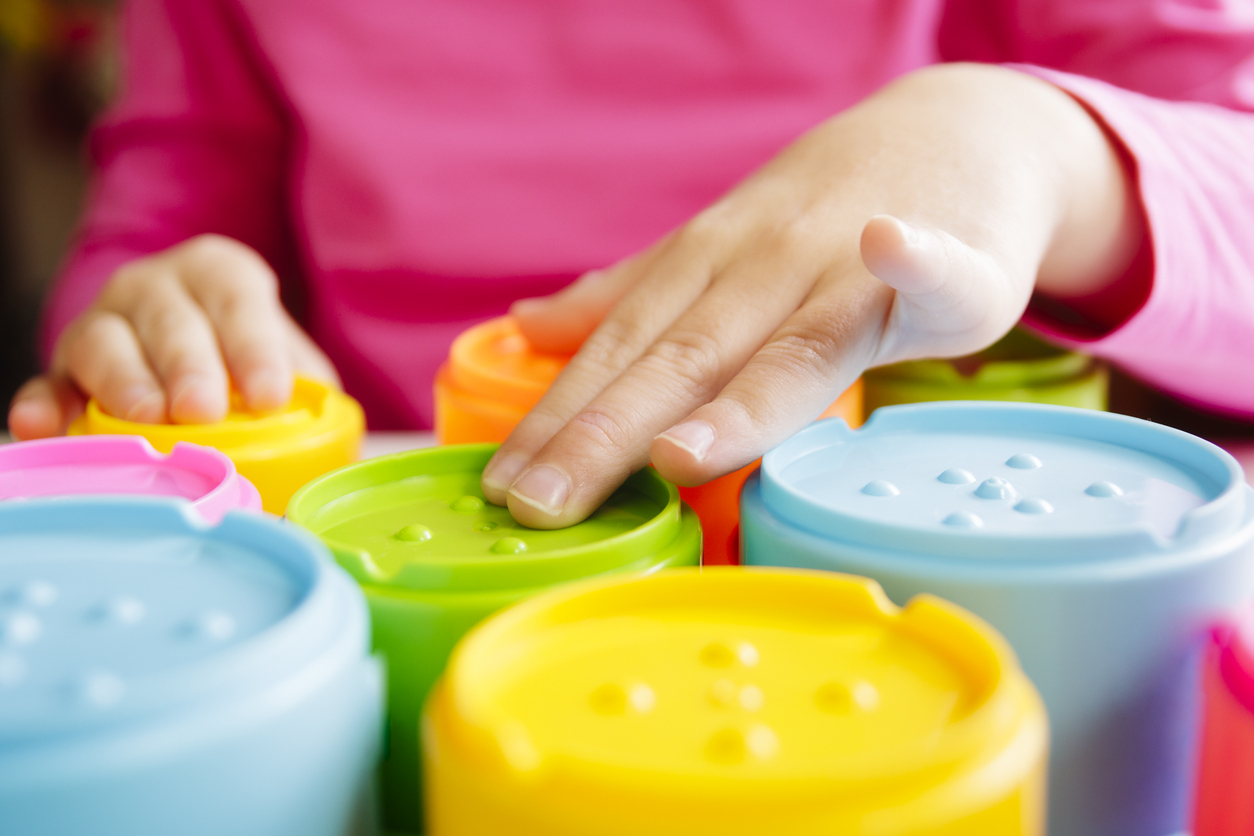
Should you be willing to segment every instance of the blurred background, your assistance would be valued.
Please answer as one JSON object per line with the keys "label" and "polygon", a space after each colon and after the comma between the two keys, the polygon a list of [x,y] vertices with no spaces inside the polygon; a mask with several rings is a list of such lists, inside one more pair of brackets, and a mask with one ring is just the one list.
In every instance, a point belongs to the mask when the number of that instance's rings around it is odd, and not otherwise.
{"label": "blurred background", "polygon": [[[73,238],[75,224],[87,188],[89,169],[86,144],[89,126],[116,93],[119,79],[118,14],[121,0],[0,0],[0,410],[5,411],[17,387],[38,370],[36,339],[40,301]],[[1254,425],[1204,414],[1147,389],[1116,371],[1112,374],[1111,409],[1187,429],[1212,438],[1254,438]]]}
{"label": "blurred background", "polygon": [[118,63],[116,29],[117,3],[112,0],[0,0],[0,402],[5,408],[19,385],[37,370],[35,335],[40,300],[69,244],[87,184],[86,136],[89,125],[116,89]]}

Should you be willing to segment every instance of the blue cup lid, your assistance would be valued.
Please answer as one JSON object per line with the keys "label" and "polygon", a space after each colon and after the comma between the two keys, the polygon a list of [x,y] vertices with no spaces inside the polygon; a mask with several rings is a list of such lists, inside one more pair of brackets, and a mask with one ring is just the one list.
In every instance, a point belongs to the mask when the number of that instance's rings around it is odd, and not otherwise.
{"label": "blue cup lid", "polygon": [[334,644],[356,642],[363,657],[367,640],[363,602],[318,540],[276,519],[234,510],[213,527],[185,503],[142,497],[90,497],[0,504],[0,754],[71,733],[123,724],[252,694],[311,663]]}
{"label": "blue cup lid", "polygon": [[1215,445],[1180,431],[1130,417],[1073,408],[1018,403],[943,402],[881,408],[856,432],[838,419],[817,422],[766,454],[761,467],[761,499],[776,517],[824,537],[871,548],[974,559],[1086,561],[1176,550],[1223,538],[1241,528],[1249,512],[1244,473],[1235,459]]}

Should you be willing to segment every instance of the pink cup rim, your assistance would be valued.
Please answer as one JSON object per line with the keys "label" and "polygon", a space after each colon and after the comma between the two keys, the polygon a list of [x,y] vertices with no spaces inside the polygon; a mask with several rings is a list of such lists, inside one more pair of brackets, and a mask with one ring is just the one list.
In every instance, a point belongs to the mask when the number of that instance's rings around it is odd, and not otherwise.
{"label": "pink cup rim", "polygon": [[[159,452],[144,437],[123,435],[85,435],[22,441],[0,445],[0,472],[78,464],[105,465],[148,464],[194,472],[207,478],[215,486],[199,497],[185,497],[202,518],[216,525],[229,510],[239,508],[261,512],[261,498],[254,485],[237,472],[234,461],[217,449],[180,441],[175,444],[168,455]],[[67,491],[64,495],[81,495],[81,492]]]}

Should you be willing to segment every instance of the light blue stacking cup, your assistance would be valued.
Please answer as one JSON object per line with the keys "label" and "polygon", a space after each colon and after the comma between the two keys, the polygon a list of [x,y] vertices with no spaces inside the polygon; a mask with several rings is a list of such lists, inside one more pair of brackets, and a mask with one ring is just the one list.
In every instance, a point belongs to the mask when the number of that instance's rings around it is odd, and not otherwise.
{"label": "light blue stacking cup", "polygon": [[273,518],[231,510],[218,526],[208,526],[189,505],[157,498],[100,498],[0,503],[0,833],[10,836],[330,836],[363,832],[372,825],[371,777],[381,739],[381,671],[369,652],[369,624],[363,596],[316,539]]}
{"label": "light blue stacking cup", "polygon": [[1054,836],[1167,836],[1185,825],[1196,723],[1198,656],[1208,627],[1254,594],[1254,496],[1234,458],[1213,445],[1182,432],[1124,416],[1032,404],[951,402],[882,408],[857,432],[835,419],[814,424],[767,454],[740,498],[743,563],[820,568],[873,577],[900,604],[921,591],[937,594],[986,618],[1009,639],[1044,698],[1051,720],[1050,833]]}

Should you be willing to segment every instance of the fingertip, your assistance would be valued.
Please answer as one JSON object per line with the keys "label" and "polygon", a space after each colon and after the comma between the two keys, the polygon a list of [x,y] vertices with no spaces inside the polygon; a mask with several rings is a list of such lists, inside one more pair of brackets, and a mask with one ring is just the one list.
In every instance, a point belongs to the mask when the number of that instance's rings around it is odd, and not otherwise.
{"label": "fingertip", "polygon": [[481,487],[487,500],[497,506],[506,506],[508,501],[508,492],[510,487],[529,462],[528,458],[517,453],[497,452],[485,468],[481,478]]}
{"label": "fingertip", "polygon": [[707,458],[717,438],[717,431],[709,421],[690,418],[672,427],[655,437],[650,445],[650,460],[664,478],[684,487],[702,484],[709,480]]}
{"label": "fingertip", "polygon": [[510,487],[507,494],[507,506],[516,521],[527,527],[541,529],[556,529],[574,524],[584,517],[572,513],[568,506],[572,491],[572,481],[564,471],[552,464],[541,464],[528,467]]}
{"label": "fingertip", "polygon": [[69,424],[83,411],[85,400],[81,393],[68,381],[58,377],[39,376],[26,383],[16,394],[12,402],[8,417],[9,432],[18,440],[25,440],[50,437],[64,434]]}
{"label": "fingertip", "polygon": [[[214,381],[197,374],[172,385],[168,409],[169,417],[172,423],[189,424],[212,423],[220,421],[226,416],[229,400],[225,383]],[[136,402],[134,410],[142,408],[149,414],[155,413],[155,402]],[[137,417],[131,420],[144,420]]]}
{"label": "fingertip", "polygon": [[905,266],[910,250],[918,244],[919,233],[914,227],[890,215],[878,215],[871,218],[864,226],[860,241],[860,251],[864,264],[871,273],[885,282],[895,286]]}
{"label": "fingertip", "polygon": [[291,401],[294,383],[293,374],[288,370],[273,368],[260,368],[248,373],[238,385],[245,404],[251,409],[257,411],[268,411],[282,408]]}
{"label": "fingertip", "polygon": [[13,401],[8,416],[8,431],[17,440],[27,440],[54,436],[58,434],[62,423],[56,404],[51,398],[30,397]]}
{"label": "fingertip", "polygon": [[554,297],[520,300],[511,306],[510,313],[522,334],[537,352],[552,354],[574,354],[591,330],[581,326],[578,313]]}

